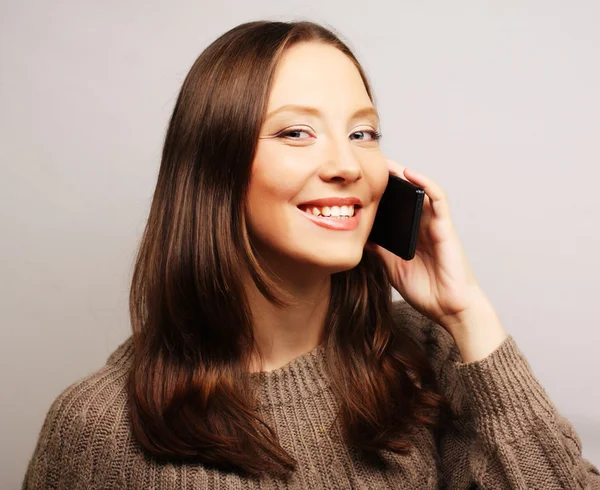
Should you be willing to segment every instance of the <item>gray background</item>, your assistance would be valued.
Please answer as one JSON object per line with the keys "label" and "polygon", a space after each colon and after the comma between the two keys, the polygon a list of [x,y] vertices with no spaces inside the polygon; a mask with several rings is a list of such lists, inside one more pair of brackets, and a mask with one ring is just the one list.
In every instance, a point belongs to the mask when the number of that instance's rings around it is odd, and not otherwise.
{"label": "gray background", "polygon": [[1,1],[0,8],[0,303],[2,318],[0,345],[0,488],[18,488],[50,403],[69,384],[100,367],[114,348],[129,335],[127,295],[135,248],[145,223],[155,182],[166,124],[184,76],[199,53],[220,34],[242,22],[259,19],[284,20],[303,18],[331,24],[350,44],[370,75],[382,118],[383,148],[386,155],[435,179],[447,192],[455,222],[477,278],[559,410],[573,422],[583,442],[585,457],[600,465],[600,377],[598,292],[600,233],[599,159],[600,71],[600,4],[595,1],[390,1],[248,2],[218,1]]}

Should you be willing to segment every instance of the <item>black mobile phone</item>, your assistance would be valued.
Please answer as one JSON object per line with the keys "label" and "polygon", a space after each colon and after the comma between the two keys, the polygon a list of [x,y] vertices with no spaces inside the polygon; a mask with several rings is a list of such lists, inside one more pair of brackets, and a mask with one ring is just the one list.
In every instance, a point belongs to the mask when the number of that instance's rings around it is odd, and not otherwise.
{"label": "black mobile phone", "polygon": [[405,260],[411,260],[415,254],[425,192],[422,188],[390,173],[387,186],[380,201],[369,240],[379,245]]}

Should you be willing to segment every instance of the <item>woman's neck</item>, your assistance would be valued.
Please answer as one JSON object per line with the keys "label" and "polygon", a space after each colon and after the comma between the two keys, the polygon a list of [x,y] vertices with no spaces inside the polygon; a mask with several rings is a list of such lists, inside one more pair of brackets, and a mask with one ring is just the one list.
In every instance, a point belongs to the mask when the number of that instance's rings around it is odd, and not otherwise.
{"label": "woman's neck", "polygon": [[311,351],[321,343],[324,326],[329,305],[331,282],[331,276],[324,276],[314,282],[300,286],[296,283],[278,281],[279,286],[295,299],[295,304],[288,307],[281,308],[269,302],[258,290],[253,283],[248,286],[248,298],[254,324],[254,334],[257,347],[262,357],[262,363],[258,356],[252,361],[250,372],[271,371],[287,364],[298,356]]}

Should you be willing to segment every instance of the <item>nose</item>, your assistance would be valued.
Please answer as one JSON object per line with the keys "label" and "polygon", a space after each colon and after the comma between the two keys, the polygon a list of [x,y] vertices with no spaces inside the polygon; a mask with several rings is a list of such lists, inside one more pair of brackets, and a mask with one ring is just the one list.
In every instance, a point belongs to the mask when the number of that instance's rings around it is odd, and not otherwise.
{"label": "nose", "polygon": [[320,170],[320,176],[323,181],[329,182],[352,183],[362,178],[362,168],[359,161],[349,148],[342,151],[331,152],[322,166]]}

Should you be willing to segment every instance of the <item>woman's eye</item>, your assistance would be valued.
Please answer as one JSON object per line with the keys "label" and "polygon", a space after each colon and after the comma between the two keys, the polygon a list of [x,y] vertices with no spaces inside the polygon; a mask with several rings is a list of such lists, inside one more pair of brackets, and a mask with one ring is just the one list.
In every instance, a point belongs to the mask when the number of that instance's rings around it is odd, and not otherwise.
{"label": "woman's eye", "polygon": [[[353,133],[353,135],[360,134],[366,135],[370,135],[372,141],[375,141],[380,139],[381,135],[381,133],[377,131],[369,130],[364,130]],[[364,141],[364,138],[358,140]]]}
{"label": "woman's eye", "polygon": [[[381,133],[377,131],[369,130],[365,130],[363,131],[358,131],[353,133],[352,136],[360,134],[364,136],[361,138],[355,138],[362,142],[369,139],[365,139],[365,135],[370,135],[370,140],[375,141],[380,139]],[[279,134],[280,137],[288,137],[292,139],[301,140],[308,138],[300,138],[293,136],[302,133],[309,134],[308,131],[300,129],[293,129]]]}
{"label": "woman's eye", "polygon": [[[281,133],[280,136],[285,136],[290,137],[290,135],[293,135],[299,133],[303,133],[307,134],[309,133],[305,130],[297,129],[293,129],[286,132]],[[292,137],[292,139],[307,139],[305,138],[300,138]]]}

